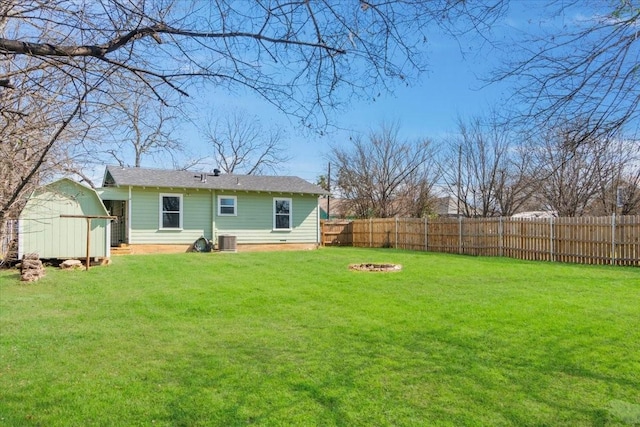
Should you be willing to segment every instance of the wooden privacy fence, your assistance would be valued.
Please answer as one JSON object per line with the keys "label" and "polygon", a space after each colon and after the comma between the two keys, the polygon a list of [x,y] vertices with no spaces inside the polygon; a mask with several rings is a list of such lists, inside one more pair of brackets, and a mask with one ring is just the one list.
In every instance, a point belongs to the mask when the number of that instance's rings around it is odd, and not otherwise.
{"label": "wooden privacy fence", "polygon": [[344,221],[338,220],[324,221],[321,221],[322,232],[321,233],[321,244],[324,246],[353,246],[353,226],[351,221]]}
{"label": "wooden privacy fence", "polygon": [[484,256],[502,256],[527,260],[554,261],[585,264],[603,264],[640,266],[640,216],[612,216],[604,217],[548,218],[543,219],[507,218],[444,218],[430,219],[406,218],[368,219],[349,221],[322,221],[322,244],[361,247],[382,247]]}

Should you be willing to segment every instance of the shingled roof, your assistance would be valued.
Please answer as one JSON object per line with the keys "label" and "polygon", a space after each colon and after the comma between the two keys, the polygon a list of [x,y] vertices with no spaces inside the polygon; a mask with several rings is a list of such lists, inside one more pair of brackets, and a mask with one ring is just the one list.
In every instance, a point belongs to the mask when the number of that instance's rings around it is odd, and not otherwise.
{"label": "shingled roof", "polygon": [[129,186],[169,188],[205,189],[220,190],[288,193],[323,195],[329,194],[320,187],[301,178],[293,176],[269,176],[222,174],[216,176],[212,173],[204,173],[189,171],[168,170],[145,168],[124,168],[116,166],[106,166],[103,186]]}

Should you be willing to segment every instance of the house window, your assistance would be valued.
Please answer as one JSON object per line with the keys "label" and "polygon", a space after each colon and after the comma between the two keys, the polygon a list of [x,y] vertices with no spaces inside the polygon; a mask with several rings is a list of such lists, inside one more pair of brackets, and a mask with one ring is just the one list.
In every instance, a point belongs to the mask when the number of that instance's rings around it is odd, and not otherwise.
{"label": "house window", "polygon": [[292,221],[292,200],[289,198],[274,198],[274,230],[290,230]]}
{"label": "house window", "polygon": [[218,196],[218,216],[237,216],[237,196]]}
{"label": "house window", "polygon": [[183,211],[182,194],[160,194],[160,229],[182,229],[182,213]]}

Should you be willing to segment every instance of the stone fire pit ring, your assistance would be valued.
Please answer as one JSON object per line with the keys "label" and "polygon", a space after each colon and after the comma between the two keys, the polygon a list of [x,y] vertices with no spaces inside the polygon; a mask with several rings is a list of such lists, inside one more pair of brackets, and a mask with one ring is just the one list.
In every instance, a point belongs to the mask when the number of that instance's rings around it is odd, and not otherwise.
{"label": "stone fire pit ring", "polygon": [[375,272],[397,272],[402,269],[402,265],[397,264],[385,263],[362,263],[360,264],[350,264],[349,267],[350,270],[362,271]]}

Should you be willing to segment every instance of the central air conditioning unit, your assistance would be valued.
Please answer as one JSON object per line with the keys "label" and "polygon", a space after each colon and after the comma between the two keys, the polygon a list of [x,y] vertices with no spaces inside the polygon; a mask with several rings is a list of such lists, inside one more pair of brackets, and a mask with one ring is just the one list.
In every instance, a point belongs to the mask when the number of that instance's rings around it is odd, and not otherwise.
{"label": "central air conditioning unit", "polygon": [[228,235],[218,235],[218,247],[219,251],[226,252],[237,252],[236,236]]}

